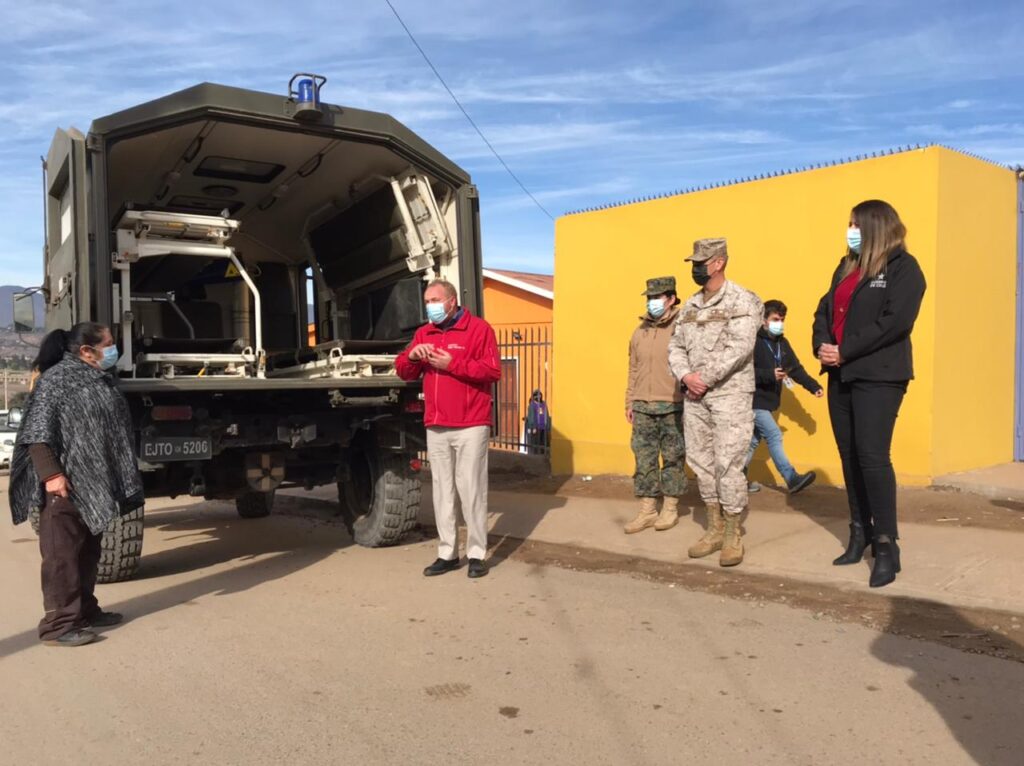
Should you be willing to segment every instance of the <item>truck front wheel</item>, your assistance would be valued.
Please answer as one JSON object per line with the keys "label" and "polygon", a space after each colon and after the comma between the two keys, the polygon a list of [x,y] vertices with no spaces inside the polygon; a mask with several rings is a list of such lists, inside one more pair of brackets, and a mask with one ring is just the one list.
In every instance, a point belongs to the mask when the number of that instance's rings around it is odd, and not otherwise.
{"label": "truck front wheel", "polygon": [[115,518],[101,537],[101,555],[98,567],[97,583],[114,583],[131,579],[138,571],[142,552],[144,528],[144,508],[140,508]]}
{"label": "truck front wheel", "polygon": [[351,453],[349,481],[339,483],[339,500],[356,543],[366,547],[383,547],[397,544],[403,535],[416,527],[421,493],[419,476],[413,471],[407,455],[374,449],[366,449]]}
{"label": "truck front wheel", "polygon": [[240,517],[249,519],[266,517],[271,513],[275,496],[275,491],[271,490],[267,492],[251,491],[244,494],[236,499],[236,509]]}

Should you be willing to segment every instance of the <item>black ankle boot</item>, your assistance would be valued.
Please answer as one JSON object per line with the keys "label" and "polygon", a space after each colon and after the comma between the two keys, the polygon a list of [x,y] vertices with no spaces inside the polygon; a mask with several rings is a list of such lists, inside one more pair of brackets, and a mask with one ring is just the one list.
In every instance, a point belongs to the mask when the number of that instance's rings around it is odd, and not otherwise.
{"label": "black ankle boot", "polygon": [[894,581],[897,573],[901,571],[899,547],[895,540],[883,542],[879,541],[875,545],[875,558],[869,582],[869,586],[873,588],[884,586]]}
{"label": "black ankle boot", "polygon": [[[833,565],[850,565],[860,562],[870,540],[870,534],[860,522],[850,522],[850,537],[845,553],[833,560]],[[874,551],[874,545],[872,541],[872,548]]]}

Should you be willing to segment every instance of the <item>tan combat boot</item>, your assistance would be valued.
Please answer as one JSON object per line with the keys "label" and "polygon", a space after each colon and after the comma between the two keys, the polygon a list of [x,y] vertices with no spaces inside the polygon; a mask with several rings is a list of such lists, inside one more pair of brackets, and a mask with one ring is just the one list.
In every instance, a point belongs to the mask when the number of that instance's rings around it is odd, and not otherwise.
{"label": "tan combat boot", "polygon": [[678,497],[664,496],[662,500],[662,507],[654,526],[655,530],[660,531],[665,531],[677,525],[679,516],[678,509]]}
{"label": "tan combat boot", "polygon": [[633,534],[655,525],[658,518],[657,503],[657,498],[651,497],[640,497],[641,504],[639,512],[635,518],[624,526],[624,530],[626,534]]}
{"label": "tan combat boot", "polygon": [[724,522],[720,504],[710,502],[707,506],[707,530],[698,542],[688,549],[688,555],[692,558],[701,558],[721,549],[723,544]]}
{"label": "tan combat boot", "polygon": [[744,550],[742,542],[741,521],[739,513],[727,513],[725,517],[725,525],[724,540],[722,544],[719,564],[723,567],[728,567],[740,564],[744,557]]}

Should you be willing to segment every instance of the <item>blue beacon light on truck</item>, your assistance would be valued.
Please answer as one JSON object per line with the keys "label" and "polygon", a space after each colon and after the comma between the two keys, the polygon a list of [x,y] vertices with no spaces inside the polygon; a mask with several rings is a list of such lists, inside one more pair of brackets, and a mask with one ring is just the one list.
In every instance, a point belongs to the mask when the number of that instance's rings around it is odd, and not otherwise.
{"label": "blue beacon light on truck", "polygon": [[320,102],[320,91],[327,80],[324,76],[308,73],[296,73],[289,82],[289,98],[295,105],[294,117],[299,120],[314,121],[322,117]]}

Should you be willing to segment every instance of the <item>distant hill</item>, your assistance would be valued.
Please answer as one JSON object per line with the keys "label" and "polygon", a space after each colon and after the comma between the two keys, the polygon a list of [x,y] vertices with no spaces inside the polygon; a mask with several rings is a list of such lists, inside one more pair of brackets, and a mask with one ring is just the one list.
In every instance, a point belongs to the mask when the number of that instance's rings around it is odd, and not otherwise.
{"label": "distant hill", "polygon": [[[21,287],[8,285],[0,286],[0,328],[5,328],[10,327],[13,323],[13,295],[25,289]],[[38,328],[44,327],[44,307],[43,298],[40,293],[36,293],[33,297],[35,305],[35,309],[36,323]]]}

